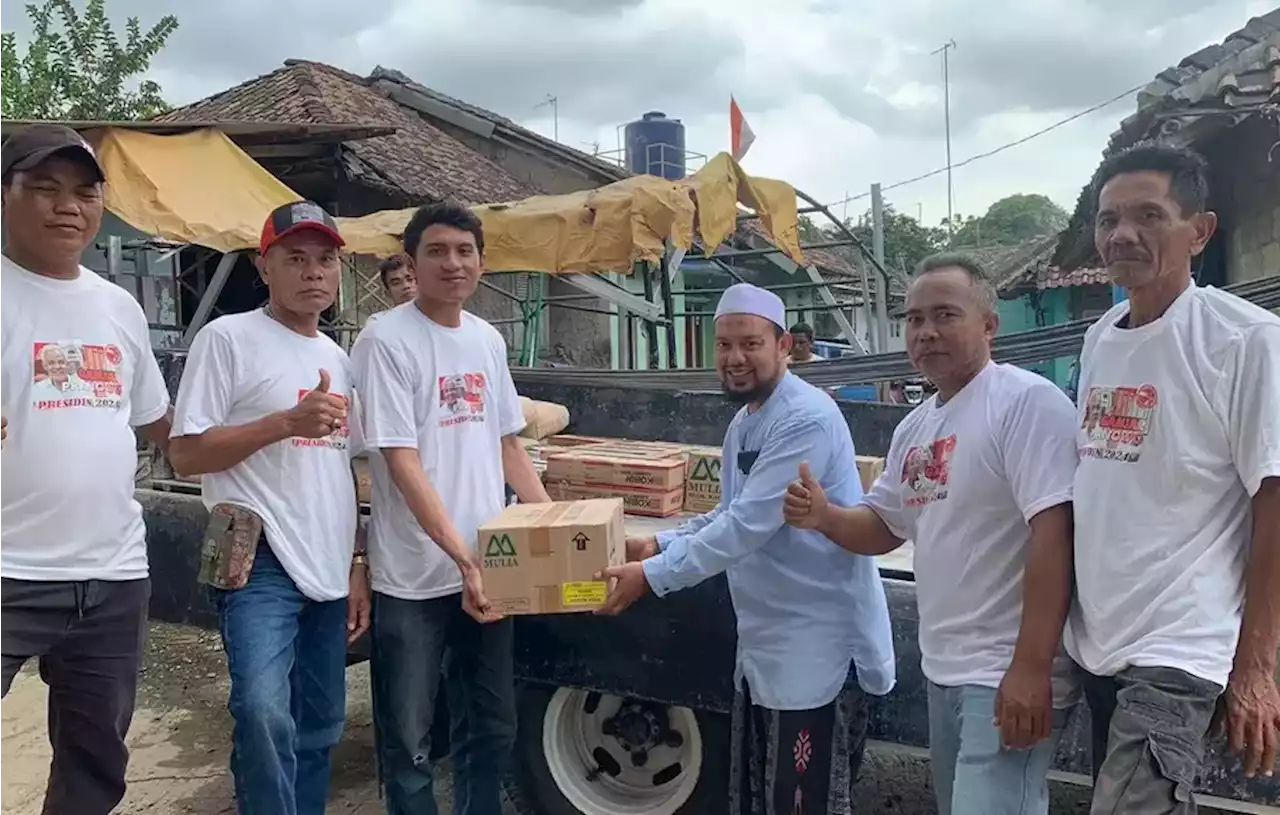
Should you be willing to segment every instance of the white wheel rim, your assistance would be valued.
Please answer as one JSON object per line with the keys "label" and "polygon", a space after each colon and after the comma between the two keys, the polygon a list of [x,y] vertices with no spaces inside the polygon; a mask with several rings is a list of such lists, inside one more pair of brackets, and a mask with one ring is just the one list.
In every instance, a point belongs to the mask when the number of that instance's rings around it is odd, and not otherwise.
{"label": "white wheel rim", "polygon": [[[588,692],[569,688],[559,688],[553,696],[544,715],[542,746],[552,778],[568,802],[584,815],[674,815],[689,799],[696,787],[702,764],[702,742],[695,714],[686,707],[667,707],[669,728],[681,734],[682,744],[678,747],[659,745],[650,750],[650,760],[643,769],[633,768],[626,751],[614,736],[604,735],[602,722],[616,713],[625,701],[621,697],[602,695],[593,714],[585,711]],[[601,747],[618,761],[623,770],[615,777],[599,770],[593,752]],[[654,773],[679,763],[679,772],[654,784]]]}

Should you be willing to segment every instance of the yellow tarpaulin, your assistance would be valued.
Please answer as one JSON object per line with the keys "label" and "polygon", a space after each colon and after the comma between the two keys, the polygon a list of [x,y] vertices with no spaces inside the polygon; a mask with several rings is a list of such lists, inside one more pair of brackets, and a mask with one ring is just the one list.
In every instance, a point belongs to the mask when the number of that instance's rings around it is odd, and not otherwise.
{"label": "yellow tarpaulin", "polygon": [[[556,196],[536,196],[513,203],[491,204],[474,207],[485,227],[485,267],[492,271],[535,271],[548,273],[629,272],[632,261],[659,261],[667,238],[678,248],[690,249],[696,227],[709,254],[736,230],[739,203],[755,210],[777,245],[800,263],[795,189],[782,181],[748,176],[728,154],[721,153],[691,177],[673,182],[654,176],[635,176],[597,189]],[[361,218],[337,218],[340,231],[352,252],[387,256],[401,251],[401,237],[414,209],[378,212]]]}
{"label": "yellow tarpaulin", "polygon": [[204,246],[223,252],[257,247],[265,218],[274,209],[301,197],[265,170],[220,131],[208,129],[177,135],[156,135],[128,129],[109,128],[90,134],[107,177],[105,207],[136,229],[170,240]]}
{"label": "yellow tarpaulin", "polygon": [[[673,182],[653,176],[636,176],[593,190],[557,196],[537,196],[515,202],[476,206],[486,231],[485,267],[493,271],[525,271],[549,273],[628,272],[633,261],[659,261],[667,239],[677,248],[690,249],[696,228],[710,253],[735,231],[740,204],[754,209],[778,246],[800,263],[794,188],[784,182],[748,176],[730,156],[721,153],[691,177]],[[209,129],[164,136],[108,127],[91,135],[107,176],[106,207],[133,227],[169,240],[200,245],[224,252],[255,248],[268,212],[300,197],[264,169],[221,132]],[[336,218],[350,252],[386,256],[400,252],[402,232],[414,210],[381,211],[361,218]]]}

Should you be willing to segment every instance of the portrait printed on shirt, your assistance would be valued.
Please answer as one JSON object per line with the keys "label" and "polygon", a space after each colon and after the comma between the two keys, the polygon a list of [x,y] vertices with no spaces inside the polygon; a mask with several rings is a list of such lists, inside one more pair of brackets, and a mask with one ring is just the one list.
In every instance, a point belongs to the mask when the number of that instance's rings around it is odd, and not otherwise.
{"label": "portrait printed on shirt", "polygon": [[467,373],[438,376],[439,405],[444,412],[439,421],[440,428],[468,423],[485,421],[485,402],[487,382],[484,372]]}
{"label": "portrait printed on shirt", "polygon": [[928,444],[911,447],[905,455],[901,480],[908,493],[904,498],[904,506],[919,508],[947,498],[951,459],[957,444],[957,436],[953,434]]}
{"label": "portrait printed on shirt", "polygon": [[1086,438],[1079,451],[1080,456],[1133,463],[1139,460],[1144,442],[1151,432],[1158,404],[1158,393],[1155,385],[1145,384],[1139,387],[1124,386],[1118,387],[1091,386],[1086,397],[1082,426]]}
{"label": "portrait printed on shirt", "polygon": [[[348,419],[344,417],[339,427],[326,436],[318,438],[293,437],[291,441],[294,447],[324,447],[334,449],[347,449],[349,441],[350,431]],[[345,407],[349,409],[349,403],[347,395],[336,393],[329,394],[340,399]],[[299,404],[310,393],[311,389],[298,389],[298,400]]]}
{"label": "portrait printed on shirt", "polygon": [[85,407],[94,408],[118,408],[123,401],[124,389],[121,379],[123,356],[119,347],[113,344],[95,345],[72,340],[33,342],[33,373],[32,402],[34,409],[43,411]]}

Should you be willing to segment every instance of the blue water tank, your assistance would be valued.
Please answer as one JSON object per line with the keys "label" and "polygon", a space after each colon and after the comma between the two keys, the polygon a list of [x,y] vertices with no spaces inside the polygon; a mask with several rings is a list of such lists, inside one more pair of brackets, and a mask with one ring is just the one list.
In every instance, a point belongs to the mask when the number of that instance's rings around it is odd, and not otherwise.
{"label": "blue water tank", "polygon": [[670,180],[678,180],[686,176],[685,127],[680,120],[667,118],[663,112],[652,111],[644,114],[641,119],[627,124],[624,131],[627,168],[633,173],[654,175]]}

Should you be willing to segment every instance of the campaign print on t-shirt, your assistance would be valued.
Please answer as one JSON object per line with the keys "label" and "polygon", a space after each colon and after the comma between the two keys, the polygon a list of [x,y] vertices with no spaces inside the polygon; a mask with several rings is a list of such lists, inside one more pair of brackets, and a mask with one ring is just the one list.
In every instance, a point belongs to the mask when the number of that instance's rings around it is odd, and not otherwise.
{"label": "campaign print on t-shirt", "polygon": [[33,371],[32,404],[36,410],[53,410],[79,407],[102,408],[116,408],[120,406],[124,393],[120,375],[124,356],[115,344],[95,345],[72,340],[34,342],[33,347]]}
{"label": "campaign print on t-shirt", "polygon": [[904,499],[904,506],[921,507],[947,498],[951,458],[957,443],[957,436],[953,434],[926,445],[913,446],[904,456],[902,482],[910,492]]}
{"label": "campaign print on t-shirt", "polygon": [[[295,437],[291,439],[294,447],[326,447],[334,449],[347,449],[350,432],[348,418],[344,417],[339,427],[326,436],[318,438]],[[299,404],[312,390],[304,388],[298,390],[298,398]],[[343,402],[344,407],[349,408],[348,398],[342,394],[330,394]]]}
{"label": "campaign print on t-shirt", "polygon": [[472,422],[485,422],[485,404],[486,378],[483,372],[462,373],[438,376],[439,406],[445,409],[445,414],[439,421],[439,427],[445,427]]}
{"label": "campaign print on t-shirt", "polygon": [[1120,461],[1132,463],[1139,460],[1144,442],[1150,433],[1158,404],[1158,393],[1155,385],[1145,384],[1139,387],[1124,386],[1118,387],[1095,386],[1089,389],[1086,399],[1082,427],[1087,439],[1078,452],[1083,457]]}

